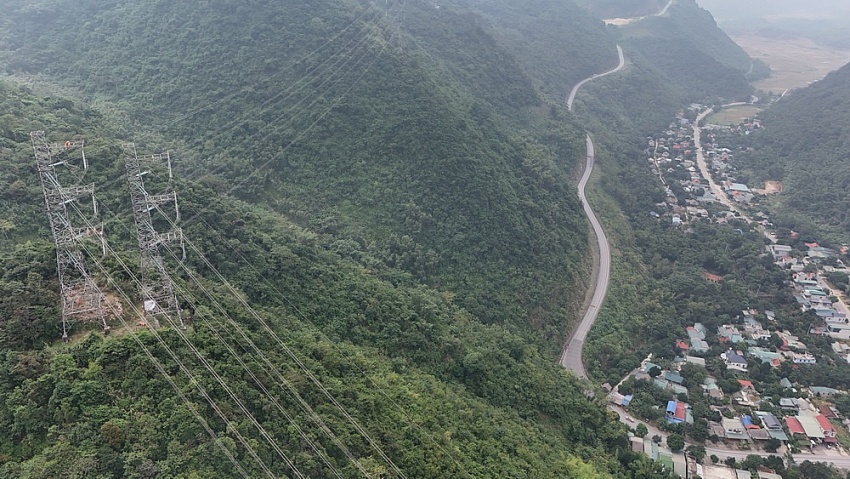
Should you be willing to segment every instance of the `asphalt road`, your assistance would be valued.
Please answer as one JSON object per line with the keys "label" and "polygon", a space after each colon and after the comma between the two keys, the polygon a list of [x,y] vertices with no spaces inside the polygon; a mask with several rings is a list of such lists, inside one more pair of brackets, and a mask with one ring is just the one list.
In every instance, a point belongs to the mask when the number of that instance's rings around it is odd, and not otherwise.
{"label": "asphalt road", "polygon": [[592,80],[620,71],[625,66],[625,59],[622,48],[618,45],[616,47],[618,52],[619,62],[618,66],[606,72],[599,74],[595,74],[581,81],[574,86],[569,95],[566,103],[569,110],[572,110],[572,106],[576,95],[579,89],[586,83]]}
{"label": "asphalt road", "polygon": [[[592,210],[586,198],[585,187],[593,171],[594,161],[594,145],[589,134],[586,138],[586,165],[578,185],[578,194],[597,240],[599,255],[598,271],[596,284],[592,286],[594,290],[590,305],[581,320],[572,333],[571,337],[564,349],[560,362],[563,367],[574,372],[580,377],[586,377],[586,373],[582,359],[583,346],[589,331],[598,314],[607,293],[610,277],[610,248],[608,240],[596,214]],[[572,103],[579,88],[589,81],[621,70],[625,64],[625,60],[621,46],[617,45],[619,64],[613,69],[601,74],[597,74],[578,83],[571,91],[567,101],[568,108],[572,110]]]}
{"label": "asphalt road", "polygon": [[673,4],[674,0],[670,0],[665,6],[665,7],[656,14],[652,16],[661,16],[665,15],[672,4]]}
{"label": "asphalt road", "polygon": [[694,146],[696,151],[698,167],[703,177],[708,181],[710,189],[717,199],[731,210],[739,213],[743,219],[750,223],[750,219],[745,215],[741,214],[740,210],[731,202],[728,196],[714,180],[708,168],[703,151],[701,141],[701,131],[700,122],[714,110],[708,109],[700,114],[693,123],[693,132]]}

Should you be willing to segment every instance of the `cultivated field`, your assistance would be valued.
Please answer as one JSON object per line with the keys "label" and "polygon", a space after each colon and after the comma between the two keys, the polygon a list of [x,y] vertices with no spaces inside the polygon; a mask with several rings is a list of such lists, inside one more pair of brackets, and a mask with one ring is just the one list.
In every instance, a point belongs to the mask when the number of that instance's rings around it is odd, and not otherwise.
{"label": "cultivated field", "polygon": [[804,87],[813,81],[821,79],[829,72],[837,69],[850,61],[850,51],[844,51],[821,46],[806,38],[782,39],[767,38],[754,35],[736,35],[732,39],[741,46],[751,57],[763,60],[771,67],[772,77],[753,83],[756,88],[781,94],[787,89]]}
{"label": "cultivated field", "polygon": [[719,112],[712,114],[707,118],[706,122],[717,125],[736,125],[740,123],[745,119],[754,117],[761,109],[751,105],[739,105],[741,106],[736,106],[724,108]]}

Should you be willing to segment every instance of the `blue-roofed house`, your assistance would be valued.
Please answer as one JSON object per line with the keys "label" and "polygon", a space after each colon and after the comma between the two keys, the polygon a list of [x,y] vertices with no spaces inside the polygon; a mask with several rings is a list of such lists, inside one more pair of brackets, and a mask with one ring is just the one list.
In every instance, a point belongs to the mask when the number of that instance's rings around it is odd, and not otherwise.
{"label": "blue-roofed house", "polygon": [[666,415],[668,422],[676,424],[686,422],[688,418],[687,404],[674,400],[672,400],[667,402]]}

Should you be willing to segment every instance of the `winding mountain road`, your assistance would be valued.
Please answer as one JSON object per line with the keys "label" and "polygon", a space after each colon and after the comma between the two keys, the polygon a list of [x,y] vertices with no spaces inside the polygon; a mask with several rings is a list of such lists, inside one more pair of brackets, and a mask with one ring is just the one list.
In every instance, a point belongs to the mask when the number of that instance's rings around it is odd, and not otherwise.
{"label": "winding mountain road", "polygon": [[[578,185],[578,194],[597,240],[599,259],[599,263],[596,267],[596,284],[592,286],[594,291],[590,304],[579,323],[574,330],[562,354],[560,362],[563,367],[573,372],[580,377],[586,377],[586,373],[582,359],[583,346],[589,331],[598,314],[607,293],[610,277],[610,246],[604,231],[597,216],[590,206],[586,198],[585,188],[593,170],[594,162],[594,146],[589,133],[586,138],[586,162],[584,171]],[[616,67],[602,74],[596,74],[576,84],[567,99],[568,110],[572,110],[572,105],[579,88],[589,81],[620,71],[625,66],[625,60],[622,48],[617,44],[619,62]]]}

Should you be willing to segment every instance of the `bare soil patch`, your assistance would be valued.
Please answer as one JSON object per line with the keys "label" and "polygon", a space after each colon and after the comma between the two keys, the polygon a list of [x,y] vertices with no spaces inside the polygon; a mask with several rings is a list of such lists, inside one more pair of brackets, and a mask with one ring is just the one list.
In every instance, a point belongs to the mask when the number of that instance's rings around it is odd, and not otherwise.
{"label": "bare soil patch", "polygon": [[772,180],[766,180],[765,183],[765,188],[759,189],[754,188],[753,191],[757,193],[766,195],[777,194],[782,192],[783,186],[780,181]]}

